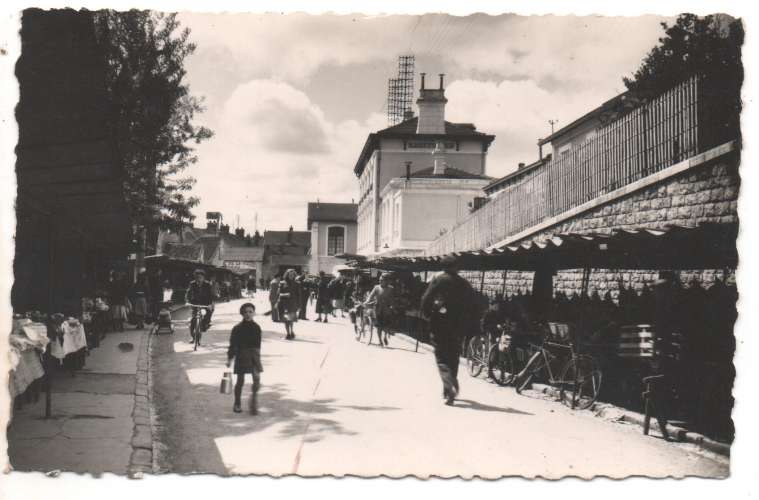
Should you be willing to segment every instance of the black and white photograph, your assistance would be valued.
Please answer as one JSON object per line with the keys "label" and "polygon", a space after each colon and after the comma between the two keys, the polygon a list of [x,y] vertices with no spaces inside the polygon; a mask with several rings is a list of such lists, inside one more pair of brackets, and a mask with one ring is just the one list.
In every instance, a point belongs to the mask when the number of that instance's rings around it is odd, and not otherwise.
{"label": "black and white photograph", "polygon": [[443,5],[418,12],[299,10],[216,11],[211,3],[171,9],[156,5],[19,7],[3,32],[8,144],[2,167],[7,296],[3,372],[8,374],[5,480],[83,473],[91,482],[104,475],[139,480],[190,475],[361,478],[471,479],[701,478],[730,480],[733,445],[749,445],[733,410],[749,402],[734,393],[743,369],[734,361],[752,327],[743,320],[751,248],[737,246],[751,217],[744,195],[745,157],[753,138],[744,126],[749,69],[743,46],[752,34],[744,11],[713,3],[705,10],[648,9],[636,15],[519,13],[508,6],[458,13]]}

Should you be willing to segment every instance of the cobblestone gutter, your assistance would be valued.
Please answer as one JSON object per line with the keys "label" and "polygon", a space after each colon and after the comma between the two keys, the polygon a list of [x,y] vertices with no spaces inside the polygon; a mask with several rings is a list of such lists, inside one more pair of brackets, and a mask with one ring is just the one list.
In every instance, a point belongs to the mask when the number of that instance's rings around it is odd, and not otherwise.
{"label": "cobblestone gutter", "polygon": [[153,441],[151,427],[150,382],[150,347],[153,337],[146,331],[143,335],[140,343],[135,388],[135,400],[133,414],[134,428],[131,442],[132,448],[128,471],[128,476],[132,478],[141,478],[143,473],[153,473]]}

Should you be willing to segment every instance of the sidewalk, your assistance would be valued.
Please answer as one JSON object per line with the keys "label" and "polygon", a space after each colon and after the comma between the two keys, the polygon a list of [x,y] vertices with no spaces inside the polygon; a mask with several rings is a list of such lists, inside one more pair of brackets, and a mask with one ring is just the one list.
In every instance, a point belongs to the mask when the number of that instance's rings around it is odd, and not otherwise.
{"label": "sidewalk", "polygon": [[45,420],[45,395],[41,393],[39,401],[15,410],[7,432],[9,461],[12,470],[20,471],[114,473],[135,475],[142,471],[150,471],[152,466],[152,444],[149,427],[150,416],[147,401],[148,373],[148,330],[129,330],[122,333],[109,333],[99,346],[91,351],[84,368],[73,376],[62,370],[55,372],[52,382],[52,417]]}
{"label": "sidewalk", "polygon": [[[689,443],[709,452],[715,453],[724,457],[729,457],[731,445],[711,439],[704,435],[685,428],[672,425],[668,425],[668,430],[674,441]],[[592,412],[595,416],[605,420],[634,425],[638,426],[642,431],[644,424],[644,414],[620,407],[608,403],[597,401],[587,411]],[[527,389],[527,393],[540,394],[552,400],[558,400],[559,392],[555,387],[533,382],[531,391]],[[395,336],[407,343],[416,347],[417,343],[416,339],[404,333],[396,332]],[[435,351],[432,346],[423,342],[418,342],[418,349],[430,352]],[[651,418],[651,432],[661,433],[656,419]],[[461,361],[465,363],[465,358],[462,353]]]}

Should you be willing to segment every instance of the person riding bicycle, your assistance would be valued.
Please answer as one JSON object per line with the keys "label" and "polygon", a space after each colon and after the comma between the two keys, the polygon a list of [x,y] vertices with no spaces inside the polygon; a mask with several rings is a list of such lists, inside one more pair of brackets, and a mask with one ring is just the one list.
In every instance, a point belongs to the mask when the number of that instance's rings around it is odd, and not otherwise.
{"label": "person riding bicycle", "polygon": [[[198,269],[193,272],[195,278],[189,285],[186,295],[186,302],[193,305],[204,306],[207,312],[203,319],[200,329],[202,333],[208,329],[210,321],[210,314],[213,308],[214,298],[213,290],[210,282],[205,280],[205,273],[202,269]],[[195,328],[201,307],[193,307],[192,312],[191,328],[190,329],[191,335]]]}

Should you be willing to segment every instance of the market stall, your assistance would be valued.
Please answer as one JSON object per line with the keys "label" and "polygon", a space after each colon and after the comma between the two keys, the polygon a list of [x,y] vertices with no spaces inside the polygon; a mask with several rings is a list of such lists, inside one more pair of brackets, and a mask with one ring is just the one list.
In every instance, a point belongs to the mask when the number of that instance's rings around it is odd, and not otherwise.
{"label": "market stall", "polygon": [[[602,398],[639,409],[641,363],[620,356],[618,349],[622,327],[653,323],[657,299],[649,285],[638,283],[638,288],[619,286],[617,295],[588,293],[591,271],[664,271],[677,275],[678,271],[713,270],[722,278],[707,284],[697,282],[677,283],[670,287],[671,326],[683,339],[678,348],[673,378],[679,386],[673,401],[678,417],[686,418],[705,429],[712,429],[726,439],[732,439],[730,415],[732,399],[734,337],[732,333],[737,292],[731,279],[738,262],[736,243],[738,228],[736,224],[701,224],[697,226],[669,226],[663,229],[636,228],[619,230],[606,234],[557,234],[542,242],[529,242],[494,249],[452,253],[459,270],[483,272],[475,287],[481,290],[485,271],[530,271],[534,272],[532,292],[506,297],[507,309],[527,311],[526,315],[546,321],[562,321],[573,323],[585,342],[604,362],[606,380],[602,389]],[[348,260],[349,265],[361,268],[373,268],[396,272],[430,272],[443,270],[442,256],[394,257]],[[552,277],[561,270],[581,270],[581,293],[568,297],[552,289]],[[601,332],[596,327],[603,323],[615,323],[617,328]]]}

